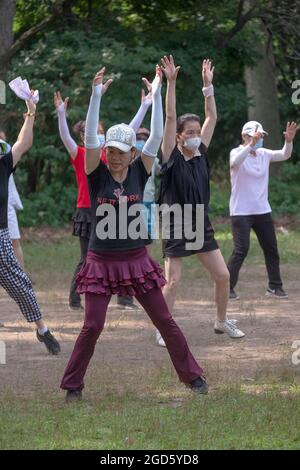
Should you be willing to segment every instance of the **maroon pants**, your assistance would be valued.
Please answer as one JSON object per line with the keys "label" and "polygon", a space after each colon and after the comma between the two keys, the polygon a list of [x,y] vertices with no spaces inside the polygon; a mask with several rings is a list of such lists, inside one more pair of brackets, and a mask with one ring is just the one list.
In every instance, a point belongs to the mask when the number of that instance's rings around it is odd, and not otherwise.
{"label": "maroon pants", "polygon": [[[188,383],[202,375],[203,371],[199,366],[190,351],[185,338],[183,334],[172,317],[165,302],[161,289],[154,288],[144,294],[136,297],[147,313],[155,326],[160,332],[166,344],[169,354],[180,380],[185,383]],[[85,300],[86,303],[84,324],[75,344],[75,346],[61,382],[61,388],[68,390],[81,390],[85,387],[83,380],[90,360],[93,354],[97,340],[104,326],[107,308],[111,297],[105,295],[90,293],[85,293]]]}

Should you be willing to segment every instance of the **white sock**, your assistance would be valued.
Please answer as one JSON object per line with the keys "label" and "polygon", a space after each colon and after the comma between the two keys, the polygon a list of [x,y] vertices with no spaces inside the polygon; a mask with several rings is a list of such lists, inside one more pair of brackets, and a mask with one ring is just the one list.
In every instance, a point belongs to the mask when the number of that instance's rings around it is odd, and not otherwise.
{"label": "white sock", "polygon": [[38,332],[40,335],[44,335],[48,330],[48,328],[46,324],[43,328],[38,328]]}

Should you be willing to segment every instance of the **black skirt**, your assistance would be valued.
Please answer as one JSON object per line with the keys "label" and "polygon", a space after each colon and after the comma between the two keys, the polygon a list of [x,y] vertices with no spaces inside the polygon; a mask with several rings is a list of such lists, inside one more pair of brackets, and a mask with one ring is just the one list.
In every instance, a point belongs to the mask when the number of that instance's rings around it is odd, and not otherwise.
{"label": "black skirt", "polygon": [[91,228],[91,209],[89,208],[77,208],[73,215],[72,219],[73,221],[73,231],[72,235],[85,238],[90,238]]}

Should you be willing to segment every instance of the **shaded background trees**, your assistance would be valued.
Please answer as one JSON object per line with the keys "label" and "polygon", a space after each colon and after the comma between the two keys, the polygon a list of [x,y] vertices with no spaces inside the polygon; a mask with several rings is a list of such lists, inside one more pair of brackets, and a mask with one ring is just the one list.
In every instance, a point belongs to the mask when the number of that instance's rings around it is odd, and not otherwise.
{"label": "shaded background trees", "polygon": [[[103,101],[102,116],[107,127],[117,121],[129,122],[139,105],[142,76],[152,77],[155,64],[163,54],[172,52],[181,69],[178,84],[178,113],[195,112],[203,116],[203,99],[201,91],[201,60],[206,57],[212,58],[216,66],[215,85],[219,119],[210,152],[213,178],[220,191],[213,197],[212,208],[215,214],[226,214],[228,202],[228,156],[230,149],[239,143],[241,126],[248,118],[260,120],[271,134],[266,144],[273,149],[282,145],[282,132],[288,119],[299,120],[299,106],[292,104],[292,82],[299,77],[299,39],[300,1],[296,0],[288,2],[280,0],[259,1],[253,0],[165,1],[106,1],[80,0],[16,1],[0,0],[0,23],[0,53],[1,75],[8,81],[18,75],[26,77],[32,86],[39,89],[41,98],[38,112],[34,147],[23,159],[16,173],[16,178],[25,200],[25,209],[21,219],[24,224],[50,223],[59,224],[69,220],[75,203],[75,182],[69,159],[59,140],[56,117],[52,102],[53,92],[58,89],[70,99],[68,118],[70,125],[85,116],[89,97],[91,80],[98,67],[103,64],[114,79],[114,84]],[[295,213],[299,210],[299,163],[300,147],[297,141],[293,161],[278,166],[279,170],[271,183],[278,189],[270,194],[279,211]],[[5,127],[12,142],[20,128],[23,104],[7,91],[7,105],[1,107],[0,123]]]}

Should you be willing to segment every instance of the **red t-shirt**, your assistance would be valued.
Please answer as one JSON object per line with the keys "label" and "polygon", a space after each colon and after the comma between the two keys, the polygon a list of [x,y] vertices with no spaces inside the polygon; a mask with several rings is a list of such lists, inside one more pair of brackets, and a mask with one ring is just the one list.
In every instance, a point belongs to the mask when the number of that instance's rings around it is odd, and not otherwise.
{"label": "red t-shirt", "polygon": [[[71,162],[75,172],[78,190],[77,197],[77,208],[90,208],[90,198],[87,179],[84,166],[85,154],[85,148],[78,145],[77,150],[77,154],[75,158],[71,158]],[[107,165],[106,153],[104,148],[101,154],[101,161]]]}

